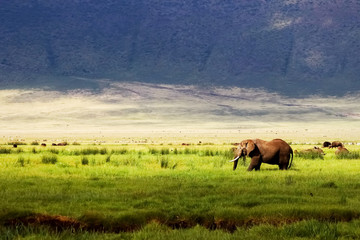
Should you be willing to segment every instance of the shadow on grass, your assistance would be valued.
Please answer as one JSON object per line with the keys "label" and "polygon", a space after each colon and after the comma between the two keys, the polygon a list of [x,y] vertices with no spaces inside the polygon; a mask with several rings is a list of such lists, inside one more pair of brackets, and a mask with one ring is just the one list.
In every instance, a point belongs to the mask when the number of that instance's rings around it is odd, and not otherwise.
{"label": "shadow on grass", "polygon": [[135,214],[125,214],[119,217],[106,216],[98,212],[90,212],[86,213],[78,219],[75,219],[70,217],[57,215],[55,216],[43,214],[38,214],[30,212],[13,212],[3,213],[0,217],[0,222],[3,227],[14,228],[20,226],[36,228],[47,227],[56,231],[70,230],[73,232],[84,232],[82,231],[109,233],[130,232],[137,231],[151,223],[157,223],[175,229],[183,229],[192,228],[198,225],[202,226],[210,230],[216,230],[221,229],[233,233],[239,228],[250,228],[254,226],[265,224],[275,226],[281,226],[307,220],[315,220],[329,222],[347,222],[360,217],[360,212],[337,209],[316,212],[298,211],[290,216],[280,216],[238,217],[240,218],[215,217],[211,215],[203,215],[183,217],[177,216],[170,217],[158,212],[147,212]]}

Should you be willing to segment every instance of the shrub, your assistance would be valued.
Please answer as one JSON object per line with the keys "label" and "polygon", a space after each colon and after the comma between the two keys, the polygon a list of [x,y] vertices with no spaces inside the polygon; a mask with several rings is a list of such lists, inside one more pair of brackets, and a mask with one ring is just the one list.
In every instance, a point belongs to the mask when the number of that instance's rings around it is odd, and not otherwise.
{"label": "shrub", "polygon": [[159,150],[154,148],[150,148],[149,151],[149,153],[154,155],[159,153]]}
{"label": "shrub", "polygon": [[170,150],[167,148],[163,148],[160,150],[160,154],[162,155],[166,155],[170,153]]}
{"label": "shrub", "polygon": [[105,160],[105,162],[110,162],[111,156],[112,155],[108,155]]}
{"label": "shrub", "polygon": [[10,154],[11,153],[11,149],[7,148],[0,148],[0,154]]}
{"label": "shrub", "polygon": [[57,149],[51,149],[48,151],[54,154],[58,154],[59,152],[59,150]]}
{"label": "shrub", "polygon": [[104,155],[108,153],[106,152],[108,152],[106,148],[101,148],[103,149],[99,149],[101,150],[99,151],[101,155]]}
{"label": "shrub", "polygon": [[169,162],[168,158],[161,158],[160,163],[161,168],[168,168]]}
{"label": "shrub", "polygon": [[89,163],[89,161],[87,157],[86,156],[82,156],[81,161],[82,165],[88,165]]}
{"label": "shrub", "polygon": [[75,141],[75,142],[72,143],[72,145],[81,145],[81,144]]}
{"label": "shrub", "polygon": [[8,142],[7,145],[27,145],[25,142],[15,141],[11,142]]}
{"label": "shrub", "polygon": [[57,156],[52,154],[53,155],[43,155],[42,158],[42,163],[49,164],[55,164],[58,160]]}
{"label": "shrub", "polygon": [[39,142],[35,141],[31,142],[31,145],[39,145]]}
{"label": "shrub", "polygon": [[165,168],[166,170],[166,168],[175,169],[177,167],[177,163],[174,163],[171,167],[170,162],[168,157],[161,157],[160,160],[160,164],[161,168]]}
{"label": "shrub", "polygon": [[336,156],[337,159],[360,159],[360,152],[349,152],[347,153],[341,153],[337,155]]}
{"label": "shrub", "polygon": [[21,153],[25,151],[21,148],[18,148],[14,151],[17,153]]}
{"label": "shrub", "polygon": [[19,156],[21,157],[18,157],[17,164],[22,167],[26,166],[25,165],[25,160],[23,156]]}

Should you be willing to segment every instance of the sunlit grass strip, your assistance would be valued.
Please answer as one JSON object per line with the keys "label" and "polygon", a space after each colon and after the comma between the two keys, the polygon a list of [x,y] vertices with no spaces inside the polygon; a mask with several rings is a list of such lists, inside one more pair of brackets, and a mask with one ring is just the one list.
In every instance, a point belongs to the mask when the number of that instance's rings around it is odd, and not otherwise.
{"label": "sunlit grass strip", "polygon": [[336,154],[336,159],[360,159],[360,152],[358,151],[353,151],[351,152],[345,153],[341,153],[337,155]]}
{"label": "sunlit grass strip", "polygon": [[54,164],[58,161],[58,157],[56,155],[52,154],[50,155],[43,155],[41,158],[42,163],[47,164]]}

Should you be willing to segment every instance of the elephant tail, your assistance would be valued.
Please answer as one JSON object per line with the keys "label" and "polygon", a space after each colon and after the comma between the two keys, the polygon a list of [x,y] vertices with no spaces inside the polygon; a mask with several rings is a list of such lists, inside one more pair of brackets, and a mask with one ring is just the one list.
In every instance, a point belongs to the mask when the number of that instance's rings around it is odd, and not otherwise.
{"label": "elephant tail", "polygon": [[291,158],[290,162],[288,168],[289,169],[290,169],[292,164],[293,158],[293,151],[290,147],[291,152],[290,150]]}

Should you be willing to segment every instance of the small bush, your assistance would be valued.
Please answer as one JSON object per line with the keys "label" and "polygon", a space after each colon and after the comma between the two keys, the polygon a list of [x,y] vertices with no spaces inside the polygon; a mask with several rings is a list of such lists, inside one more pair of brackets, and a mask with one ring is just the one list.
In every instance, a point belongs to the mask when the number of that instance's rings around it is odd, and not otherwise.
{"label": "small bush", "polygon": [[72,143],[72,145],[81,145],[81,144],[75,141],[75,142]]}
{"label": "small bush", "polygon": [[21,153],[25,151],[21,148],[18,148],[14,151],[17,153]]}
{"label": "small bush", "polygon": [[31,142],[31,145],[39,145],[39,142],[35,141]]}
{"label": "small bush", "polygon": [[122,149],[120,149],[119,152],[118,150],[119,154],[125,154],[129,151],[128,150],[124,148]]}
{"label": "small bush", "polygon": [[99,154],[104,155],[108,153],[108,150],[105,148],[97,149],[99,148],[86,148],[84,149],[72,151],[72,154],[75,155],[94,155]]}
{"label": "small bush", "polygon": [[347,153],[341,153],[337,155],[336,156],[337,159],[360,159],[360,152],[349,152]]}
{"label": "small bush", "polygon": [[111,158],[111,155],[107,155],[109,156],[106,156],[105,162],[110,162]]}
{"label": "small bush", "polygon": [[159,150],[154,148],[150,148],[149,151],[150,154],[155,155],[159,153]]}
{"label": "small bush", "polygon": [[106,148],[102,148],[103,149],[100,149],[99,153],[102,155],[108,154],[106,153],[108,152]]}
{"label": "small bush", "polygon": [[43,155],[42,158],[42,163],[47,164],[55,164],[58,160],[57,156],[55,155]]}
{"label": "small bush", "polygon": [[170,162],[168,157],[161,157],[160,160],[160,164],[161,168],[163,168],[168,169],[166,168],[175,169],[177,167],[177,163],[175,163],[172,165],[170,165]]}
{"label": "small bush", "polygon": [[185,154],[191,154],[191,152],[189,148],[185,148],[184,153]]}
{"label": "small bush", "polygon": [[8,142],[7,145],[27,145],[25,142],[15,141],[11,142]]}
{"label": "small bush", "polygon": [[80,150],[80,153],[83,155],[94,155],[99,153],[99,150],[96,148],[88,148]]}
{"label": "small bush", "polygon": [[49,153],[50,152],[54,154],[59,154],[59,150],[57,149],[49,149]]}
{"label": "small bush", "polygon": [[23,156],[19,156],[21,157],[18,157],[17,164],[22,167],[26,166],[25,165],[25,160]]}
{"label": "small bush", "polygon": [[167,148],[163,148],[160,150],[160,154],[162,155],[166,155],[170,153],[170,150]]}
{"label": "small bush", "polygon": [[336,186],[335,182],[331,181],[329,182],[327,182],[321,185],[321,187],[328,188],[337,188],[337,184]]}
{"label": "small bush", "polygon": [[34,154],[38,153],[38,152],[35,147],[33,148],[32,149],[32,153]]}
{"label": "small bush", "polygon": [[87,157],[86,156],[82,156],[81,161],[82,165],[88,165],[89,163],[89,161]]}
{"label": "small bush", "polygon": [[161,168],[168,168],[169,162],[168,158],[161,158],[160,163]]}
{"label": "small bush", "polygon": [[7,148],[0,148],[0,154],[10,154],[11,153],[11,149]]}

